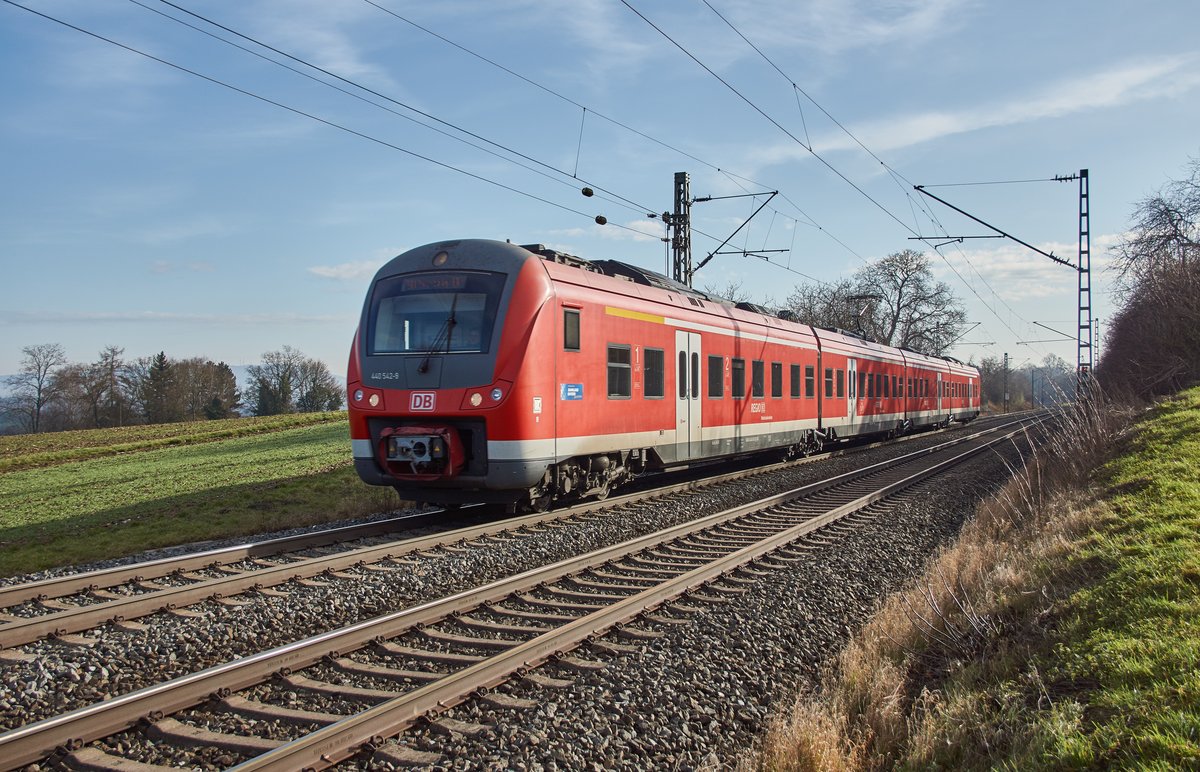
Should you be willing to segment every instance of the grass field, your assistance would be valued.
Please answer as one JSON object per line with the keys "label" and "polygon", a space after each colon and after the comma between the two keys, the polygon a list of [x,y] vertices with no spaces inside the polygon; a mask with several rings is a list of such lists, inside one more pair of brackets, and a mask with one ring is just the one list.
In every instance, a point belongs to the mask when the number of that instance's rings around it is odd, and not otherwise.
{"label": "grass field", "polygon": [[396,506],[394,492],[361,484],[352,468],[347,425],[344,412],[246,419],[3,438],[0,444],[0,576],[129,554],[147,549],[319,523]]}

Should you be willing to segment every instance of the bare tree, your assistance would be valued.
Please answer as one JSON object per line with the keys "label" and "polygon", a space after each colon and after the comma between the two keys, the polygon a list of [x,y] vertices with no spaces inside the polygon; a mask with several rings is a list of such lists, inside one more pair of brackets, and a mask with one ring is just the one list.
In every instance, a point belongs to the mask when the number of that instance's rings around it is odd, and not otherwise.
{"label": "bare tree", "polygon": [[906,249],[860,268],[850,280],[820,286],[800,285],[787,299],[788,308],[803,322],[820,326],[847,329],[887,345],[908,348],[922,353],[940,355],[953,343],[965,320],[965,310],[947,284],[935,280],[925,254]]}
{"label": "bare tree", "polygon": [[59,409],[52,422],[60,429],[85,428],[95,428],[99,426],[104,390],[103,380],[95,377],[95,372],[92,366],[80,363],[70,363],[64,365],[56,371],[53,377],[53,387],[59,396]]}
{"label": "bare tree", "polygon": [[341,409],[344,399],[344,390],[330,372],[324,363],[314,358],[307,358],[301,363],[298,373],[296,408],[298,412],[323,412]]}
{"label": "bare tree", "polygon": [[240,399],[234,374],[225,362],[215,363],[201,356],[175,362],[175,374],[177,385],[177,394],[180,401],[179,409],[186,421],[233,417],[240,406]]}
{"label": "bare tree", "polygon": [[343,391],[324,363],[316,359],[305,357],[303,352],[285,345],[281,350],[264,353],[262,364],[247,368],[253,384],[246,398],[255,415],[269,415],[292,412],[315,412],[339,409],[343,403]]}
{"label": "bare tree", "polygon": [[1189,161],[1186,179],[1171,181],[1157,193],[1140,201],[1135,207],[1132,226],[1117,246],[1114,268],[1118,275],[1118,291],[1128,294],[1155,277],[1180,267],[1185,272],[1200,261],[1200,157]]}
{"label": "bare tree", "polygon": [[282,349],[264,353],[262,363],[248,367],[248,373],[252,381],[252,389],[247,398],[254,414],[261,416],[294,412],[294,405],[296,384],[299,377],[299,368],[304,358],[302,352],[286,345]]}
{"label": "bare tree", "polygon": [[793,313],[798,321],[810,325],[829,328],[842,329],[865,334],[860,316],[866,307],[850,299],[854,292],[854,286],[851,280],[842,280],[836,283],[819,285],[814,284],[797,285],[785,302],[787,309]]}
{"label": "bare tree", "polygon": [[10,400],[11,409],[20,417],[28,432],[38,433],[43,430],[42,420],[45,408],[58,395],[53,377],[56,369],[68,362],[61,344],[53,343],[22,347],[23,358],[18,374],[8,377],[7,382],[11,391]]}
{"label": "bare tree", "polygon": [[704,284],[703,288],[703,292],[711,297],[727,301],[734,304],[739,302],[752,300],[750,294],[743,289],[743,282],[739,280],[732,280],[723,285]]}
{"label": "bare tree", "polygon": [[1200,380],[1200,159],[1190,159],[1186,178],[1171,182],[1157,194],[1140,202],[1134,210],[1132,227],[1117,248],[1118,295],[1125,305],[1109,320],[1106,347],[1097,374],[1110,394],[1144,397],[1171,393]]}
{"label": "bare tree", "polygon": [[101,350],[98,360],[90,364],[74,363],[65,366],[58,371],[55,377],[55,383],[65,402],[65,425],[61,428],[101,428],[125,425],[135,418],[126,394],[124,349],[117,346],[108,346]]}

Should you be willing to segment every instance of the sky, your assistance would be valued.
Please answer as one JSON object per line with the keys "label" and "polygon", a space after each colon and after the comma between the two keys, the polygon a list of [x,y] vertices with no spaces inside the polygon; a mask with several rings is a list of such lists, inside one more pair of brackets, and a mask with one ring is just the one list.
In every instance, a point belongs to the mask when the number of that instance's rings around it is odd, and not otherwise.
{"label": "sky", "polygon": [[[483,238],[545,244],[589,259],[618,259],[669,274],[661,212],[672,209],[674,172],[688,172],[695,197],[780,192],[724,249],[761,250],[760,255],[718,254],[694,277],[697,288],[739,290],[761,304],[782,304],[798,284],[838,281],[868,262],[904,249],[920,249],[963,303],[972,327],[950,353],[965,361],[1008,354],[1016,368],[1054,354],[1074,364],[1078,273],[1009,239],[950,239],[993,233],[912,189],[916,184],[1017,238],[1075,264],[1078,239],[1079,183],[1050,181],[1088,168],[1093,300],[1104,350],[1104,319],[1113,313],[1109,251],[1128,227],[1136,202],[1156,192],[1200,152],[1200,5],[1191,0],[986,2],[979,0],[445,0],[435,3],[400,0],[1,0],[0,10],[0,374],[18,371],[24,346],[59,342],[71,361],[92,362],[106,345],[122,346],[130,359],[158,353],[249,365],[287,344],[343,373],[366,288],[378,267],[409,248],[444,239]],[[694,261],[702,261],[765,200],[743,197],[694,204]]]}

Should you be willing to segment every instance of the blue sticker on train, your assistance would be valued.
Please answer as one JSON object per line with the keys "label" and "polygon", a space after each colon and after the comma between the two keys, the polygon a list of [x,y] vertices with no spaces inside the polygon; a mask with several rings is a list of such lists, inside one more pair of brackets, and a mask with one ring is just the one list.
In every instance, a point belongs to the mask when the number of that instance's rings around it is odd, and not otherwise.
{"label": "blue sticker on train", "polygon": [[563,383],[561,386],[561,399],[565,401],[578,401],[583,399],[583,383]]}

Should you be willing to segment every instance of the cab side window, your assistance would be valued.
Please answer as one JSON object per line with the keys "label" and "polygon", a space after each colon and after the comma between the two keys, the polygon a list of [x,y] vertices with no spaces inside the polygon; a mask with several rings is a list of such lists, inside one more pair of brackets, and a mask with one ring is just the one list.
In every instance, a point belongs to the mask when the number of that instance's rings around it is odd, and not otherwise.
{"label": "cab side window", "polygon": [[563,316],[563,324],[564,333],[563,348],[567,351],[580,351],[580,311],[576,309],[564,309]]}

